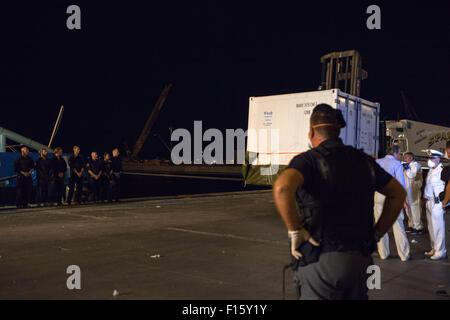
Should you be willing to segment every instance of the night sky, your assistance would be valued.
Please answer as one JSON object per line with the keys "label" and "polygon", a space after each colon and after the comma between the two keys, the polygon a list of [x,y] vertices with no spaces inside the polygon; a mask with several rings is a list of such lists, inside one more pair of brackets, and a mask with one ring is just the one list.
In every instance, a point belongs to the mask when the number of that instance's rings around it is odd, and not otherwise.
{"label": "night sky", "polygon": [[[159,134],[168,144],[169,138],[168,127],[193,129],[193,120],[202,120],[204,128],[247,128],[248,97],[316,90],[320,83],[321,70],[320,57],[329,52],[356,49],[361,53],[364,67],[370,77],[362,82],[361,97],[381,103],[382,119],[400,119],[406,117],[400,91],[404,90],[410,106],[414,108],[421,121],[450,126],[450,5],[443,1],[426,1],[427,7],[419,6],[416,1],[367,2],[363,1],[269,1],[120,1],[59,1],[1,1],[0,9],[0,125],[41,142],[47,144],[61,103],[65,106],[63,121],[54,145],[62,146],[68,153],[74,144],[80,145],[84,154],[92,150],[105,151],[126,142],[132,148],[164,85],[171,82],[173,86],[152,134]],[[144,147],[140,157],[168,157],[168,152],[158,138],[151,136]],[[66,7],[75,3],[81,7],[81,30],[68,30],[66,26]],[[368,30],[366,9],[371,3],[381,6],[381,30]]]}

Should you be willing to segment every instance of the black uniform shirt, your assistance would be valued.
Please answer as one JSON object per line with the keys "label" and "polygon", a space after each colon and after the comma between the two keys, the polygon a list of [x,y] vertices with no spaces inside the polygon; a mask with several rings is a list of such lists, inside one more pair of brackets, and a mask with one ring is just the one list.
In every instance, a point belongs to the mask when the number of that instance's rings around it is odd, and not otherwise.
{"label": "black uniform shirt", "polygon": [[52,173],[53,177],[57,177],[60,172],[65,173],[67,169],[67,165],[66,162],[63,157],[60,157],[59,159],[55,156],[51,159],[52,163]]}
{"label": "black uniform shirt", "polygon": [[102,161],[103,165],[103,173],[108,176],[110,175],[112,167],[112,161],[110,160],[106,161],[104,160]]}
{"label": "black uniform shirt", "polygon": [[36,175],[38,180],[44,179],[48,179],[51,175],[52,163],[51,159],[39,157],[36,162],[35,166],[36,170]]}
{"label": "black uniform shirt", "polygon": [[118,157],[112,157],[111,164],[113,172],[117,173],[122,171],[122,163],[120,158]]}
{"label": "black uniform shirt", "polygon": [[[450,165],[446,165],[448,166],[444,167],[441,173],[441,179],[444,183],[445,181],[445,189],[446,189],[450,180]],[[445,190],[441,193],[440,193],[439,197],[441,201],[444,200],[445,196]]]}
{"label": "black uniform shirt", "polygon": [[441,173],[441,180],[445,182],[447,184],[450,179],[450,165],[446,165],[448,166],[444,167]]}
{"label": "black uniform shirt", "polygon": [[101,170],[102,172],[103,167],[103,163],[102,161],[98,159],[94,161],[94,160],[91,159],[87,162],[86,167],[87,171],[91,171],[96,175],[100,173]]}
{"label": "black uniform shirt", "polygon": [[28,172],[33,168],[35,167],[34,162],[29,156],[25,157],[22,156],[22,154],[19,158],[14,161],[14,170],[21,175],[20,171],[27,172]]}
{"label": "black uniform shirt", "polygon": [[79,173],[85,166],[85,162],[82,156],[80,155],[79,154],[76,158],[74,155],[71,155],[69,159],[69,166],[71,171],[71,175],[75,174],[74,173],[73,170],[76,169]]}
{"label": "black uniform shirt", "polygon": [[[374,218],[373,213],[374,191],[381,189],[393,178],[369,156],[354,148],[344,146],[343,141],[339,138],[323,141],[321,146],[333,152],[327,159],[330,167],[334,166],[333,170],[336,184],[332,192],[324,192],[328,185],[322,176],[315,151],[311,150],[298,155],[292,159],[288,167],[298,170],[304,176],[304,184],[297,192],[297,200],[306,193],[321,201],[326,213],[326,225],[323,230],[325,238],[330,237],[334,241],[349,243],[360,240],[364,241],[373,239],[373,232]],[[375,180],[370,172],[369,161],[374,171]]]}

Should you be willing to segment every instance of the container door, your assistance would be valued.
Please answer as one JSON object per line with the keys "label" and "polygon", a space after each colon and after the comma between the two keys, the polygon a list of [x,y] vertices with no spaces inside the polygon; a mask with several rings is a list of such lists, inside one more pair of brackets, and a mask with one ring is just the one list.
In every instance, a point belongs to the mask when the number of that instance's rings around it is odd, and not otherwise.
{"label": "container door", "polygon": [[346,122],[346,127],[341,130],[340,137],[345,144],[351,146],[356,147],[357,143],[356,139],[357,121],[357,110],[355,101],[344,97],[339,97],[339,103],[338,107],[341,111],[344,118]]}
{"label": "container door", "polygon": [[365,153],[376,156],[377,154],[377,134],[378,130],[377,125],[378,124],[377,117],[377,108],[369,105],[359,104],[358,131],[359,131],[358,148],[363,150]]}

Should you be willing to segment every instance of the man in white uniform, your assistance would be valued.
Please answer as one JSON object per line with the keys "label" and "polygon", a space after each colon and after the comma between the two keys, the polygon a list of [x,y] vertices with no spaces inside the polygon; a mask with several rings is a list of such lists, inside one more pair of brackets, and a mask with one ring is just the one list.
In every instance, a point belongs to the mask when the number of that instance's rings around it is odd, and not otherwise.
{"label": "man in white uniform", "polygon": [[[383,158],[376,160],[378,164],[401,184],[404,189],[405,187],[405,182],[403,166],[400,161],[401,157],[400,147],[398,145],[394,145],[388,150],[388,154]],[[394,237],[399,257],[403,261],[408,261],[410,258],[410,248],[407,236],[403,224],[404,214],[402,210],[393,226]],[[390,253],[389,244],[389,237],[387,232],[377,244],[378,251],[380,258],[384,260],[388,258]],[[375,219],[377,222],[383,209],[385,197],[376,191],[374,199],[374,211]]]}
{"label": "man in white uniform", "polygon": [[427,222],[431,245],[431,251],[424,253],[427,255],[433,260],[437,260],[446,258],[445,236],[445,232],[444,209],[438,195],[444,191],[445,185],[441,178],[441,173],[443,168],[439,158],[444,155],[440,152],[433,150],[429,150],[428,153],[430,157],[428,161],[428,165],[430,169],[427,175],[424,196],[427,200],[426,205]]}
{"label": "man in white uniform", "polygon": [[406,152],[404,155],[405,180],[405,184],[407,193],[407,198],[409,206],[412,223],[411,228],[412,226],[412,234],[418,234],[422,233],[423,226],[421,222],[421,207],[420,203],[421,197],[421,189],[423,181],[421,168],[420,164],[416,161],[413,152]]}

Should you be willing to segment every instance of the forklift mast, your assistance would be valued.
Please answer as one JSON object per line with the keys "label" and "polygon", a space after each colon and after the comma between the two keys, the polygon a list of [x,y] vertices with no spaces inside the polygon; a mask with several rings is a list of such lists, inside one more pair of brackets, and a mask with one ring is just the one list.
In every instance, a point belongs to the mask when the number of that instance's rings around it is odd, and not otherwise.
{"label": "forklift mast", "polygon": [[321,57],[322,69],[322,76],[320,89],[322,90],[339,89],[356,97],[360,97],[361,80],[368,78],[368,73],[362,69],[362,58],[358,51],[354,50],[349,50],[347,51],[329,53]]}

